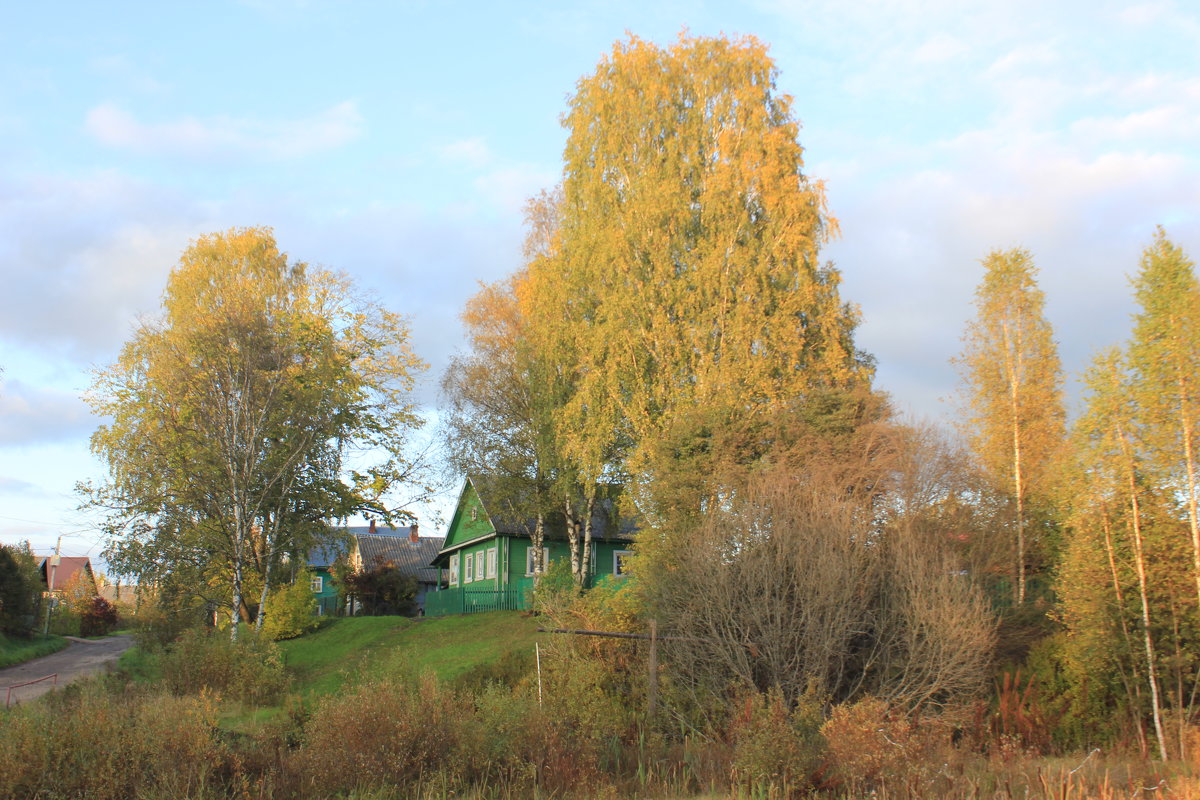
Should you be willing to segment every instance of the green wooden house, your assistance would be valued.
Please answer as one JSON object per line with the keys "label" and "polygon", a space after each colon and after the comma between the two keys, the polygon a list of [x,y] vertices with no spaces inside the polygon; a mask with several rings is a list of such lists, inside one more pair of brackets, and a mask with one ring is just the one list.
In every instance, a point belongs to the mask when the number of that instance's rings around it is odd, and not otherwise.
{"label": "green wooden house", "polygon": [[[439,570],[439,589],[425,596],[425,612],[428,617],[502,609],[527,609],[534,582],[534,551],[531,536],[534,526],[533,520],[515,519],[505,511],[510,507],[487,477],[471,476],[465,481],[442,548],[431,564]],[[623,577],[625,558],[630,554],[635,526],[618,520],[611,496],[597,500],[592,522],[592,556],[588,585],[611,576],[614,580]],[[548,516],[545,523],[546,565],[558,559],[570,559],[564,518],[558,514]]]}

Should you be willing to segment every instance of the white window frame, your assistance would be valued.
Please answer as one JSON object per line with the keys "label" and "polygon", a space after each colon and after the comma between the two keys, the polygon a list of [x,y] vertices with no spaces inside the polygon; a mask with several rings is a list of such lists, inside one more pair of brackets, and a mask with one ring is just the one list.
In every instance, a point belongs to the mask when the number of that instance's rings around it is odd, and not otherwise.
{"label": "white window frame", "polygon": [[311,577],[310,583],[310,587],[313,593],[320,594],[323,590],[323,576],[317,575]]}
{"label": "white window frame", "polygon": [[623,578],[629,574],[628,570],[621,571],[620,566],[622,557],[628,557],[633,555],[633,551],[629,550],[617,550],[613,552],[613,573],[614,577]]}
{"label": "white window frame", "polygon": [[473,582],[473,556],[470,554],[464,554],[462,561],[462,581],[464,585]]}
{"label": "white window frame", "polygon": [[448,585],[453,586],[458,585],[459,581],[459,567],[460,559],[458,554],[450,555],[448,571],[449,572],[448,581]]}
{"label": "white window frame", "polygon": [[[531,545],[526,547],[526,577],[530,577],[535,575],[535,557],[538,549]],[[543,553],[548,555],[547,548],[543,547],[541,549]],[[547,560],[544,556],[544,561]]]}
{"label": "white window frame", "polygon": [[475,553],[475,570],[476,580],[485,580],[485,562],[486,556],[484,551],[480,550]]}
{"label": "white window frame", "polygon": [[497,557],[497,547],[491,547],[486,552],[486,570],[485,574],[487,579],[493,579],[496,577]]}

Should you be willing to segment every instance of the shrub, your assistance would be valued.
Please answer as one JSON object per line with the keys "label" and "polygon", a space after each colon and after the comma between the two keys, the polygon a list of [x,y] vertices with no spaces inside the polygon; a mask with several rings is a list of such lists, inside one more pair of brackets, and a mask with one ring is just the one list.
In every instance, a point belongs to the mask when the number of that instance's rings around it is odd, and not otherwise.
{"label": "shrub", "polygon": [[165,686],[176,695],[194,694],[206,690],[240,701],[263,704],[273,702],[284,692],[287,680],[280,652],[272,642],[249,635],[232,643],[225,634],[214,634],[201,629],[186,632],[161,658],[162,678]]}
{"label": "shrub", "polygon": [[320,624],[320,618],[315,616],[316,600],[309,585],[301,579],[281,588],[270,598],[260,634],[273,641],[294,638],[314,629]]}
{"label": "shrub", "polygon": [[117,627],[119,620],[116,607],[102,597],[96,596],[84,608],[80,616],[80,636],[105,636]]}
{"label": "shrub", "polygon": [[159,649],[171,644],[181,637],[185,631],[198,629],[202,624],[201,609],[197,606],[168,606],[159,597],[149,596],[143,598],[131,620],[135,644],[144,649]]}
{"label": "shrub", "polygon": [[94,681],[51,695],[52,701],[26,704],[9,711],[0,727],[0,800],[22,800],[33,797],[117,800],[159,790],[168,796],[185,797],[206,784],[221,767],[225,755],[214,734],[218,712],[208,696],[177,698],[154,693],[108,691],[101,682]]}
{"label": "shrub", "polygon": [[380,680],[362,685],[348,694],[326,698],[314,713],[305,730],[303,745],[292,758],[291,769],[306,796],[323,798],[356,790],[413,786],[423,778],[437,774],[455,784],[470,777],[479,751],[472,700],[445,689],[429,676],[414,687],[394,680]]}
{"label": "shrub", "polygon": [[33,629],[39,604],[37,600],[42,587],[32,555],[26,542],[23,548],[0,545],[0,633],[21,636],[26,635]]}
{"label": "shrub", "polygon": [[855,703],[836,706],[820,730],[827,742],[833,774],[855,789],[866,792],[885,785],[902,785],[915,796],[940,796],[932,787],[942,776],[942,767],[949,759],[951,727],[932,717],[919,721],[907,717],[878,698],[869,697]]}
{"label": "shrub", "polygon": [[802,697],[794,709],[789,709],[780,690],[774,689],[765,694],[750,695],[737,704],[729,733],[735,747],[733,773],[735,783],[750,790],[753,795],[790,796],[807,791],[824,754],[825,743],[820,731],[823,720],[822,700],[813,689]]}

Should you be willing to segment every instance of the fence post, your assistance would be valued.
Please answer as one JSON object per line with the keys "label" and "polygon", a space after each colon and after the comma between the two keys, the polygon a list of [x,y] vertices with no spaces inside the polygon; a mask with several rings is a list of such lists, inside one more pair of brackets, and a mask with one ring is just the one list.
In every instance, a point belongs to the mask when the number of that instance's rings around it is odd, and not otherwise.
{"label": "fence post", "polygon": [[657,693],[657,624],[655,619],[650,619],[649,623],[650,633],[650,645],[648,661],[648,717],[652,724],[656,715]]}

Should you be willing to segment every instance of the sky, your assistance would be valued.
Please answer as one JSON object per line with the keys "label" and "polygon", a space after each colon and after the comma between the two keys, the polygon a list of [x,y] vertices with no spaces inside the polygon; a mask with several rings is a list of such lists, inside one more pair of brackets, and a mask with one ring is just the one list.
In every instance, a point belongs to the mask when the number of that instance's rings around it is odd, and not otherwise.
{"label": "sky", "polygon": [[[45,553],[62,537],[62,554],[100,556],[103,546],[94,512],[79,511],[75,483],[105,476],[87,443],[99,423],[82,400],[96,368],[110,364],[139,321],[156,315],[168,272],[196,236],[237,226],[269,226],[291,258],[344,271],[412,325],[414,350],[430,364],[414,399],[435,420],[438,377],[463,340],[458,312],[480,283],[500,279],[519,267],[523,201],[559,180],[565,135],[559,119],[575,86],[619,40],[631,34],[666,45],[680,35],[753,35],[767,43],[779,69],[778,90],[793,97],[809,176],[823,181],[841,233],[824,253],[842,271],[842,296],[862,310],[858,344],[878,360],[877,383],[906,415],[954,423],[959,380],[953,366],[986,254],[996,248],[1025,247],[1033,253],[1077,411],[1078,377],[1098,350],[1127,339],[1132,310],[1129,281],[1158,224],[1194,258],[1200,248],[1200,15],[1185,3],[916,0],[758,0],[477,2],[276,0],[101,3],[10,3],[0,39],[0,544],[26,540]],[[442,533],[432,516],[422,532]]]}

